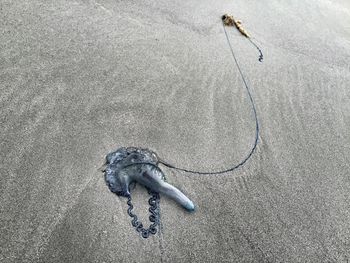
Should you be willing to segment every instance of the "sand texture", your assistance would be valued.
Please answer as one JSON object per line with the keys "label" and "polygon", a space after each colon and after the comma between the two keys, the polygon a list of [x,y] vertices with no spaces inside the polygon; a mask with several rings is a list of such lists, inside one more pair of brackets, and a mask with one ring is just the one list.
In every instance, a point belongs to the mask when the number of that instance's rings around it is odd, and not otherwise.
{"label": "sand texture", "polygon": [[[308,1],[180,0],[139,1],[129,0],[54,0],[0,0],[0,262],[288,262],[350,262],[350,1],[312,0]],[[180,188],[197,206],[196,213],[188,213],[170,199],[161,196],[162,234],[143,240],[131,226],[125,198],[116,197],[106,187],[102,173],[98,171],[107,153],[121,146],[137,146],[151,148],[163,158],[182,167],[203,170],[219,170],[239,162],[247,155],[254,141],[254,115],[242,81],[231,55],[220,18],[225,13],[230,13],[242,21],[244,27],[264,51],[264,63],[258,63],[258,51],[232,27],[227,29],[234,50],[255,99],[261,130],[258,147],[251,159],[242,167],[228,174],[204,176],[185,173],[162,167],[169,182]],[[146,222],[149,196],[143,187],[138,186],[132,192],[137,215]]]}

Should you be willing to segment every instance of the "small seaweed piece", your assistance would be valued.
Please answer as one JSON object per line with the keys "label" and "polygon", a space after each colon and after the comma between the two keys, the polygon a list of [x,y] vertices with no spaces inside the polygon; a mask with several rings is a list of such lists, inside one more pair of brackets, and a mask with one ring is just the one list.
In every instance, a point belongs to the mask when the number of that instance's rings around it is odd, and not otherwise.
{"label": "small seaweed piece", "polygon": [[250,38],[250,36],[246,30],[242,27],[241,22],[242,24],[241,20],[236,20],[232,15],[224,14],[222,17],[223,23],[227,26],[234,26],[238,29],[241,34],[248,38]]}
{"label": "small seaweed piece", "polygon": [[255,46],[259,53],[259,59],[258,57],[259,62],[262,62],[263,60],[263,55],[262,51],[258,46],[251,38],[247,31],[242,27],[242,23],[241,20],[236,20],[233,16],[228,14],[224,14],[222,17],[222,20],[225,26],[235,26],[240,33],[244,36]]}

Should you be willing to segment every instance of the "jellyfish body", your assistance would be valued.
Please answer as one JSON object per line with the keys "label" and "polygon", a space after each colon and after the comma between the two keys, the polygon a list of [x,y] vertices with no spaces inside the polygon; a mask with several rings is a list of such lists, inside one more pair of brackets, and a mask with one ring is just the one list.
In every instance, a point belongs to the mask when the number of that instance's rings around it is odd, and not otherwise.
{"label": "jellyfish body", "polygon": [[106,182],[110,190],[117,195],[126,197],[130,196],[129,187],[131,183],[136,182],[155,192],[167,195],[169,197],[174,200],[189,211],[194,211],[195,207],[192,201],[178,189],[165,181],[165,177],[158,165],[158,160],[156,154],[150,150],[146,149],[131,147],[126,148],[122,147],[110,153],[106,156],[106,164],[104,169]]}

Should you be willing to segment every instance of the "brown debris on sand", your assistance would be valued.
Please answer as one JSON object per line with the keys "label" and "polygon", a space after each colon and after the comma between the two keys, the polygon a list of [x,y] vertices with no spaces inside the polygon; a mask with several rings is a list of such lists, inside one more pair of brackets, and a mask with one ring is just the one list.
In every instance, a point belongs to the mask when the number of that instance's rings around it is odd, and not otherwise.
{"label": "brown debris on sand", "polygon": [[250,37],[246,30],[242,27],[241,22],[241,20],[235,20],[233,16],[228,14],[224,14],[222,17],[222,18],[224,25],[229,26],[234,26],[238,29],[241,34],[248,38],[250,38]]}

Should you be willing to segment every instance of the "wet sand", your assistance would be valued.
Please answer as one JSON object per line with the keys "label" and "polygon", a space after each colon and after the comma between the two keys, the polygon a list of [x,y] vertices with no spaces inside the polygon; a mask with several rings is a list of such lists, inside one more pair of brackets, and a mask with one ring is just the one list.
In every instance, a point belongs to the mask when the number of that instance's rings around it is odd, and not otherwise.
{"label": "wet sand", "polygon": [[[350,4],[345,1],[312,0],[305,3],[283,3],[279,1],[155,1],[24,1],[2,0],[0,4],[0,146],[0,210],[0,262],[348,262],[350,258],[350,89]],[[239,162],[247,155],[254,141],[254,120],[251,106],[238,71],[231,56],[220,19],[222,13],[230,13],[239,18],[264,52],[265,61],[259,64],[257,50],[234,29],[227,29],[233,48],[254,97],[261,128],[258,147],[251,159],[241,168],[223,175],[202,176],[180,172],[162,167],[169,182],[177,186],[195,202],[198,211],[190,214],[166,197],[161,198],[162,233],[146,240],[142,239],[131,226],[125,198],[120,198],[110,193],[98,169],[107,153],[121,146],[139,146],[153,149],[163,158],[181,167],[203,170],[218,170]],[[147,221],[148,193],[138,185],[132,192],[137,212],[143,221]]]}

